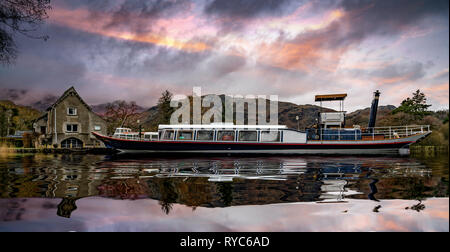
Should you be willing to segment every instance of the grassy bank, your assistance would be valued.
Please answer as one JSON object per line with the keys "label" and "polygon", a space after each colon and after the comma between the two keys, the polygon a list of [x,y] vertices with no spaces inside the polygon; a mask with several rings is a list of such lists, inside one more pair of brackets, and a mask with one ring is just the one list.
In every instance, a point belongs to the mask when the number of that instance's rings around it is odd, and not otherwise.
{"label": "grassy bank", "polygon": [[64,154],[111,154],[115,153],[115,151],[109,148],[86,148],[76,149],[54,148],[22,148],[4,147],[0,147],[0,153],[43,153]]}
{"label": "grassy bank", "polygon": [[416,156],[424,155],[425,156],[434,156],[438,155],[447,154],[449,153],[449,147],[448,145],[432,146],[416,145],[413,145],[411,146],[410,147],[410,151],[411,155]]}

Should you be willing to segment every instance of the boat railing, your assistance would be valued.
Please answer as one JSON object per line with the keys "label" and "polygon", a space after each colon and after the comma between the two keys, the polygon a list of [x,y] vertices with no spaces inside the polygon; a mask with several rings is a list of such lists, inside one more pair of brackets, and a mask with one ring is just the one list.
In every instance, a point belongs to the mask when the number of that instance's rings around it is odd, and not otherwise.
{"label": "boat railing", "polygon": [[[329,128],[320,130],[320,140],[325,141],[340,141],[363,140],[367,141],[374,140],[385,140],[403,138],[415,135],[420,134],[431,132],[430,125],[409,125],[407,126],[390,126],[367,128]],[[156,136],[156,138],[151,137],[149,138],[145,137],[144,134],[139,135],[139,133],[124,133],[120,134],[113,134],[117,138],[128,140],[137,140],[152,141],[160,139]]]}
{"label": "boat railing", "polygon": [[127,140],[139,140],[150,141],[154,141],[158,140],[158,135],[157,133],[153,134],[148,134],[144,132],[141,133],[141,134],[134,132],[129,133],[125,132],[125,133],[114,134],[113,136],[116,138]]}
{"label": "boat railing", "polygon": [[367,128],[337,129],[321,129],[321,140],[336,140],[340,141],[351,140],[382,140],[403,138],[415,135],[420,134],[431,132],[430,125],[410,125],[406,126],[391,126],[377,127]]}
{"label": "boat railing", "polygon": [[128,140],[139,140],[142,138],[137,134],[128,134],[124,133],[126,134],[114,134],[114,137],[121,139]]}

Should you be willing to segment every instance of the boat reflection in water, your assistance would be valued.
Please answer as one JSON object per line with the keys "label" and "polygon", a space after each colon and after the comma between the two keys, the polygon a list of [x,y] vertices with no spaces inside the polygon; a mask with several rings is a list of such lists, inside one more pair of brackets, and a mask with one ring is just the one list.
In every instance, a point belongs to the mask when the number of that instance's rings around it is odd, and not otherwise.
{"label": "boat reflection in water", "polygon": [[[190,159],[135,160],[131,163],[143,169],[133,169],[137,173],[133,177],[128,167],[126,173],[108,180],[104,180],[98,187],[98,194],[104,197],[121,198],[150,198],[159,200],[163,211],[169,214],[172,204],[181,204],[193,207],[223,207],[245,205],[258,205],[299,202],[311,202],[326,203],[346,202],[347,198],[367,199],[372,200],[395,198],[400,199],[420,199],[427,195],[431,196],[430,191],[426,192],[426,186],[435,183],[431,178],[431,169],[411,159],[387,158],[328,158],[324,161],[321,157],[297,158],[280,158],[274,157],[261,159],[255,158],[230,158],[215,159]],[[119,160],[103,162],[100,166],[114,166],[120,164]],[[408,186],[394,186],[406,178],[408,179]],[[419,192],[414,192],[414,185],[419,188]],[[146,171],[150,174],[138,174]],[[128,159],[127,166],[131,165]]]}
{"label": "boat reflection in water", "polygon": [[333,203],[340,202],[344,203],[349,199],[364,199],[368,200],[397,199],[421,200],[430,197],[448,197],[448,172],[447,179],[433,179],[432,169],[412,158],[348,157],[271,157],[257,158],[226,157],[218,158],[147,158],[120,157],[106,158],[88,155],[83,156],[69,155],[45,156],[36,155],[25,157],[14,157],[15,162],[4,162],[8,169],[1,169],[1,198],[62,198],[57,208],[57,215],[69,218],[77,208],[76,201],[81,198],[97,196],[115,199],[151,199],[158,200],[162,210],[168,215],[175,204],[180,204],[194,208],[201,207],[211,208],[250,205],[260,205],[301,202]]}

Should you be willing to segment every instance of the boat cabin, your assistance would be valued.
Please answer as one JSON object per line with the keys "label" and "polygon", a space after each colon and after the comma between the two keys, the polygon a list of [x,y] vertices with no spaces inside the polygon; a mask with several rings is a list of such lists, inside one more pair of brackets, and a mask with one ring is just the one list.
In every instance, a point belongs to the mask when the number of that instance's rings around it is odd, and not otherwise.
{"label": "boat cabin", "polygon": [[159,125],[159,141],[191,141],[214,142],[242,142],[267,143],[282,142],[287,143],[291,142],[302,143],[306,143],[306,133],[290,129],[282,125],[244,125],[222,124],[198,125]]}
{"label": "boat cabin", "polygon": [[347,96],[347,94],[330,94],[326,95],[317,95],[315,96],[315,100],[316,102],[320,102],[320,108],[322,108],[322,102],[327,101],[339,101],[339,110],[335,112],[322,112],[322,110],[319,114],[319,122],[321,126],[321,128],[333,128],[331,127],[339,128],[343,127],[345,124],[345,115],[346,111],[344,111],[344,101]]}
{"label": "boat cabin", "polygon": [[118,134],[127,133],[131,132],[131,129],[129,128],[116,128],[114,135]]}
{"label": "boat cabin", "polygon": [[158,132],[144,132],[143,134],[144,140],[151,141],[155,141],[159,140],[159,136]]}

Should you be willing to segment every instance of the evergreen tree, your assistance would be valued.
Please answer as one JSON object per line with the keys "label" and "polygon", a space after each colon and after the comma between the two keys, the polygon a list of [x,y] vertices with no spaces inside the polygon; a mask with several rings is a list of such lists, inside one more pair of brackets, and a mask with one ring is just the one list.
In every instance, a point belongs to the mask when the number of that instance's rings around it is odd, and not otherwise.
{"label": "evergreen tree", "polygon": [[400,106],[391,112],[394,114],[401,112],[405,112],[404,113],[413,115],[414,117],[418,119],[422,119],[425,115],[429,114],[428,108],[432,105],[430,105],[426,104],[427,98],[426,100],[425,94],[418,89],[417,91],[413,93],[413,97],[411,98],[408,97],[407,99],[403,100]]}
{"label": "evergreen tree", "polygon": [[165,90],[162,94],[158,101],[158,123],[161,124],[169,124],[171,115],[174,111],[175,109],[170,106],[170,103],[172,99],[173,95],[172,93],[167,90]]}

